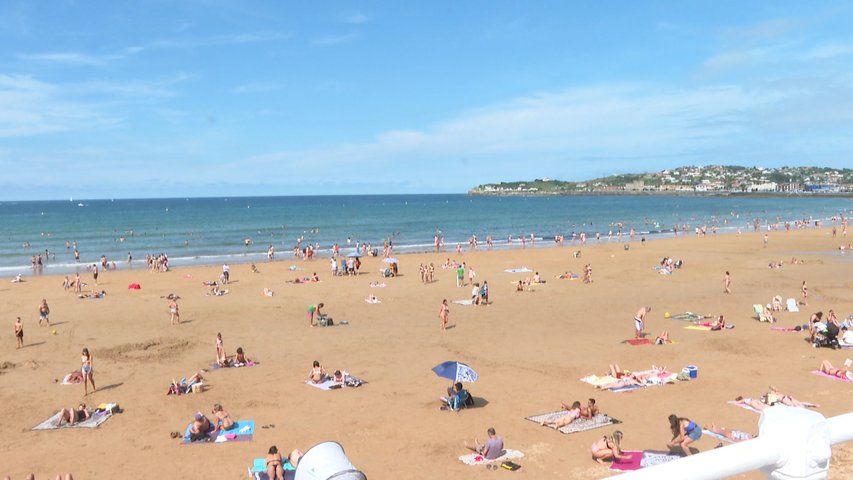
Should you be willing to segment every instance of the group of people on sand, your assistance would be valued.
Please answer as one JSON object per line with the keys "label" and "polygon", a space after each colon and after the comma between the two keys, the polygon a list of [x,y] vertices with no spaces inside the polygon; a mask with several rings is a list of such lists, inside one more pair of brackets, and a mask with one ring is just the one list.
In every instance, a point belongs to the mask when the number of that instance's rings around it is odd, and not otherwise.
{"label": "group of people on sand", "polygon": [[[228,412],[223,408],[221,404],[214,404],[211,413],[213,420],[207,418],[204,414],[199,411],[195,414],[193,422],[189,430],[189,440],[193,442],[202,441],[213,441],[220,432],[226,432],[235,429],[237,425]],[[173,437],[181,436],[179,432],[173,432]]]}
{"label": "group of people on sand", "polygon": [[242,347],[238,347],[233,358],[231,358],[227,355],[221,333],[217,333],[216,338],[216,365],[223,368],[230,367],[239,367],[253,364],[251,360],[246,356]]}
{"label": "group of people on sand", "polygon": [[344,385],[348,380],[348,374],[340,370],[336,370],[331,376],[327,373],[325,369],[317,359],[312,363],[312,367],[308,374],[307,380],[312,383],[317,384],[322,384],[331,379],[335,385]]}

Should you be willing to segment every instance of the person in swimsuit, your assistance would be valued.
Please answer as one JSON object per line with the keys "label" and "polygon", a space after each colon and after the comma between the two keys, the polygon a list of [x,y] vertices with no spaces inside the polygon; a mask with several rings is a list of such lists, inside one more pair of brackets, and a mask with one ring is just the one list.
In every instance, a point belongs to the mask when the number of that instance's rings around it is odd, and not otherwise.
{"label": "person in swimsuit", "polygon": [[644,334],[645,324],[645,317],[647,313],[651,311],[651,306],[647,306],[639,309],[636,314],[634,318],[635,330],[635,338],[639,339],[643,338]]}
{"label": "person in swimsuit", "polygon": [[71,425],[90,418],[90,414],[85,404],[86,403],[80,403],[77,408],[63,408],[60,412],[56,425],[57,427],[61,426],[64,422]]}
{"label": "person in swimsuit", "polygon": [[284,473],[282,463],[283,463],[281,455],[276,446],[271,446],[266,457],[267,475],[270,480],[284,480]]}
{"label": "person in swimsuit", "polygon": [[666,444],[671,449],[680,448],[686,456],[693,455],[688,445],[700,439],[702,435],[702,429],[695,423],[686,418],[670,415],[668,418],[673,436],[672,440]]}
{"label": "person in swimsuit", "polygon": [[621,449],[621,440],[623,436],[622,432],[617,430],[610,436],[604,436],[595,441],[591,446],[591,450],[592,458],[597,462],[603,465],[605,461],[622,461],[631,459],[631,455],[624,455]]}
{"label": "person in swimsuit", "polygon": [[446,331],[446,328],[448,323],[449,311],[449,307],[446,299],[444,299],[440,307],[439,316],[441,323],[441,327],[442,331]]}
{"label": "person in swimsuit", "polygon": [[[594,398],[589,398],[586,406],[581,406],[581,418],[588,419],[595,417],[599,413],[599,409]],[[568,407],[564,404],[562,404],[562,408],[568,410]]]}
{"label": "person in swimsuit", "polygon": [[807,306],[809,304],[807,303],[808,297],[808,289],[806,281],[802,281],[801,291],[803,300],[802,299],[802,304]]}
{"label": "person in swimsuit", "polygon": [[221,333],[217,333],[216,342],[216,364],[220,367],[228,367],[229,365],[222,338]]}
{"label": "person in swimsuit", "polygon": [[323,367],[320,364],[316,359],[313,363],[313,366],[309,373],[308,379],[312,382],[316,384],[322,383],[327,379],[327,374]]}
{"label": "person in swimsuit", "polygon": [[14,327],[15,334],[17,342],[17,349],[23,348],[23,340],[24,334],[22,322],[21,317],[17,317]]}
{"label": "person in swimsuit", "polygon": [[[554,420],[544,420],[539,424],[542,426],[553,426],[553,428],[558,429],[569,424],[581,416],[581,405],[579,401],[575,401],[565,415],[562,416]],[[565,403],[561,405],[565,408]]]}
{"label": "person in swimsuit", "polygon": [[849,359],[845,364],[845,369],[837,368],[833,367],[830,361],[824,359],[821,363],[820,369],[819,371],[827,374],[833,376],[840,378],[840,379],[853,381],[853,372],[849,371],[850,366]]}
{"label": "person in swimsuit", "polygon": [[228,412],[224,410],[221,404],[215,404],[213,408],[212,413],[215,418],[215,431],[226,431],[234,429],[236,427],[236,423],[231,418]]}
{"label": "person in swimsuit", "polygon": [[767,394],[763,398],[766,404],[772,406],[780,403],[788,406],[800,408],[810,407],[813,408],[819,408],[821,405],[808,402],[800,401],[786,394],[783,394],[772,386],[770,386]]}
{"label": "person in swimsuit", "polygon": [[169,304],[170,318],[171,325],[176,325],[180,323],[180,316],[178,310],[178,305],[176,299],[172,298]]}
{"label": "person in swimsuit", "polygon": [[215,427],[200,411],[195,414],[193,425],[190,429],[190,441],[194,442],[200,440],[207,441],[211,441],[210,433],[215,431]]}
{"label": "person in swimsuit", "polygon": [[38,308],[39,314],[39,326],[41,326],[43,321],[45,321],[47,326],[50,327],[49,314],[50,311],[47,302],[44,298]]}
{"label": "person in swimsuit", "polygon": [[749,433],[737,430],[732,430],[722,427],[718,427],[712,424],[703,428],[709,431],[721,435],[730,440],[736,443],[755,438],[757,436]]}
{"label": "person in swimsuit", "polygon": [[93,359],[87,348],[83,348],[81,356],[81,371],[83,376],[84,390],[84,396],[88,394],[88,384],[90,381],[95,393],[96,389],[93,376]]}
{"label": "person in swimsuit", "polygon": [[238,347],[236,351],[236,355],[235,358],[234,363],[238,365],[245,365],[251,362],[251,360],[246,357],[244,351],[242,347]]}

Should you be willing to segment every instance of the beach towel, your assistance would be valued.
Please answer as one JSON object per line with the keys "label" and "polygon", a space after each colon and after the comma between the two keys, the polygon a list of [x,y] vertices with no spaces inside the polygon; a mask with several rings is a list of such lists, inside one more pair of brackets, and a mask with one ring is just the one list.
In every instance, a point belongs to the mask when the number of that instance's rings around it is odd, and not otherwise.
{"label": "beach towel", "polygon": [[255,425],[255,421],[251,420],[240,420],[235,422],[235,427],[227,431],[219,431],[217,435],[210,441],[201,440],[194,442],[190,440],[190,431],[193,425],[191,422],[187,427],[181,442],[183,445],[192,444],[217,443],[224,443],[244,441],[252,441]]}
{"label": "beach towel", "polygon": [[452,301],[452,303],[462,305],[473,305],[473,300],[471,299],[467,299],[463,300],[456,300]]}
{"label": "beach towel", "polygon": [[132,283],[128,285],[127,289],[137,290],[141,289],[141,287],[139,283]]}
{"label": "beach towel", "polygon": [[472,453],[464,455],[458,457],[460,461],[461,461],[467,465],[478,465],[496,463],[521,458],[525,457],[523,453],[517,450],[505,449],[503,455],[495,459],[490,460],[478,454]]}
{"label": "beach towel", "polygon": [[378,298],[372,299],[367,298],[369,299],[364,299],[365,302],[369,304],[380,304],[381,302]]}
{"label": "beach towel", "polygon": [[387,284],[383,283],[375,284],[377,283],[371,283],[370,286],[370,288],[386,288]]}
{"label": "beach towel", "polygon": [[640,468],[645,468],[665,463],[682,458],[682,456],[673,454],[668,452],[654,451],[643,451],[642,459],[640,462]]}
{"label": "beach towel", "polygon": [[852,374],[848,374],[848,378],[843,378],[836,376],[827,374],[827,373],[816,370],[811,372],[813,374],[831,379],[838,381],[845,382],[853,382],[853,380],[849,378]]}
{"label": "beach towel", "polygon": [[592,385],[596,387],[614,382],[618,379],[610,375],[600,376],[593,374],[580,379],[581,381]]}
{"label": "beach towel", "polygon": [[218,369],[237,368],[246,367],[250,367],[254,366],[258,364],[258,362],[251,361],[244,364],[232,363],[225,366],[222,366],[217,363],[213,363],[209,364],[209,369],[214,370]]}
{"label": "beach towel", "polygon": [[690,312],[684,312],[686,313],[677,314],[670,317],[672,319],[686,321],[697,321],[706,317],[703,315]]}
{"label": "beach towel", "polygon": [[51,417],[32,428],[32,430],[47,430],[65,428],[96,428],[109,419],[113,415],[108,411],[101,413],[92,413],[88,419],[72,424],[64,423],[60,426],[56,426],[59,420],[60,411],[56,411]]}
{"label": "beach towel", "polygon": [[723,435],[704,429],[702,430],[703,436],[707,435],[721,440],[730,443],[735,443],[734,441]]}
{"label": "beach towel", "polygon": [[78,379],[78,381],[71,381],[71,376],[77,372],[73,372],[65,375],[61,383],[63,385],[73,385],[77,384],[82,383],[82,379]]}
{"label": "beach towel", "polygon": [[757,413],[761,414],[761,411],[754,408],[748,405],[742,404],[735,401],[729,401],[726,403]]}
{"label": "beach towel", "polygon": [[796,332],[804,330],[802,328],[782,327],[771,327],[770,330],[773,331],[792,332]]}
{"label": "beach towel", "polygon": [[711,331],[712,329],[711,327],[702,325],[692,325],[684,327],[686,329],[700,331]]}
{"label": "beach towel", "polygon": [[652,345],[653,343],[650,339],[646,338],[637,338],[633,339],[629,339],[622,342],[625,343],[629,344],[633,346],[648,345]]}
{"label": "beach towel", "polygon": [[[599,414],[590,419],[578,418],[569,424],[558,429],[562,434],[568,434],[590,430],[622,422],[604,414]],[[567,411],[562,410],[528,417],[526,419],[539,424],[543,421],[552,421],[566,415]]]}
{"label": "beach towel", "polygon": [[534,271],[526,267],[521,267],[519,268],[513,268],[505,269],[504,271],[508,273],[526,273]]}
{"label": "beach towel", "polygon": [[641,468],[641,462],[643,458],[643,452],[639,451],[623,451],[622,453],[627,456],[630,456],[630,459],[622,461],[614,461],[610,466],[610,470],[623,471],[633,471]]}
{"label": "beach towel", "polygon": [[786,302],[786,307],[787,311],[792,312],[798,312],[800,311],[798,307],[797,301],[793,298],[789,298]]}

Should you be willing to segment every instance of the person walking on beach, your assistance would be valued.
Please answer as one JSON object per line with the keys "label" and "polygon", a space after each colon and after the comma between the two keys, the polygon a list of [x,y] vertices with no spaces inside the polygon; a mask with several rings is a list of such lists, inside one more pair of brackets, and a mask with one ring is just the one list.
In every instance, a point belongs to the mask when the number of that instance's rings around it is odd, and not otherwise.
{"label": "person walking on beach", "polygon": [[47,326],[50,327],[49,314],[50,311],[47,303],[45,298],[43,299],[40,304],[38,308],[39,316],[39,326],[41,326],[43,321],[45,321]]}
{"label": "person walking on beach", "polygon": [[222,271],[222,275],[224,279],[224,283],[228,283],[230,280],[230,268],[228,264],[223,264]]}
{"label": "person walking on beach", "polygon": [[17,349],[23,348],[23,335],[24,335],[22,322],[21,317],[17,317],[16,321],[14,325],[14,329],[17,342]]}
{"label": "person walking on beach", "polygon": [[730,272],[726,270],[724,280],[724,293],[729,294],[731,294],[731,283]]}
{"label": "person walking on beach", "polygon": [[439,316],[441,323],[441,327],[442,331],[446,331],[446,329],[449,319],[449,307],[446,299],[444,299],[440,307]]}
{"label": "person walking on beach", "polygon": [[94,278],[94,282],[97,287],[98,284],[98,279],[99,271],[97,265],[98,264],[93,264],[92,267],[92,273]]}
{"label": "person walking on beach", "polygon": [[84,396],[88,395],[88,383],[90,382],[93,388],[93,394],[96,390],[93,375],[93,361],[92,356],[87,348],[83,348],[81,356],[81,372],[83,376],[84,390]]}
{"label": "person walking on beach", "polygon": [[763,240],[763,244],[764,248],[767,248],[768,244],[768,239],[769,241],[768,234],[764,234]]}
{"label": "person walking on beach", "polygon": [[171,325],[175,325],[180,324],[180,317],[178,309],[177,298],[172,298],[169,304],[170,319]]}
{"label": "person walking on beach", "polygon": [[647,313],[651,311],[651,306],[646,306],[639,309],[636,314],[634,318],[635,330],[635,338],[643,338],[645,334],[645,317]]}
{"label": "person walking on beach", "polygon": [[465,268],[465,264],[463,261],[463,264],[458,267],[457,270],[456,274],[457,278],[457,287],[461,287],[464,286]]}
{"label": "person walking on beach", "polygon": [[307,315],[309,319],[309,324],[312,328],[315,326],[314,322],[314,318],[315,312],[318,316],[321,315],[321,308],[324,307],[324,303],[317,304],[310,304],[307,311]]}
{"label": "person walking on beach", "polygon": [[74,288],[74,292],[78,294],[81,293],[82,289],[82,281],[79,272],[75,274]]}
{"label": "person walking on beach", "polygon": [[808,305],[807,301],[808,297],[808,289],[806,281],[803,281],[802,284],[801,289],[802,297],[803,299],[802,304],[807,306]]}

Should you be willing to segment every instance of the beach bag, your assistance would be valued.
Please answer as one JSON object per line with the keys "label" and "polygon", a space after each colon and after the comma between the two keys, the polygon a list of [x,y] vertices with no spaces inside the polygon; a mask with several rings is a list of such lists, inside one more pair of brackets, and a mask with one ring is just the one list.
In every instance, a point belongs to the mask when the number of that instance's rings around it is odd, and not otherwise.
{"label": "beach bag", "polygon": [[521,468],[521,465],[511,461],[507,461],[500,464],[501,467],[508,470],[513,471],[515,471]]}
{"label": "beach bag", "polygon": [[475,403],[474,400],[473,396],[472,396],[469,391],[467,398],[466,398],[464,403],[465,405],[465,407],[473,407]]}

